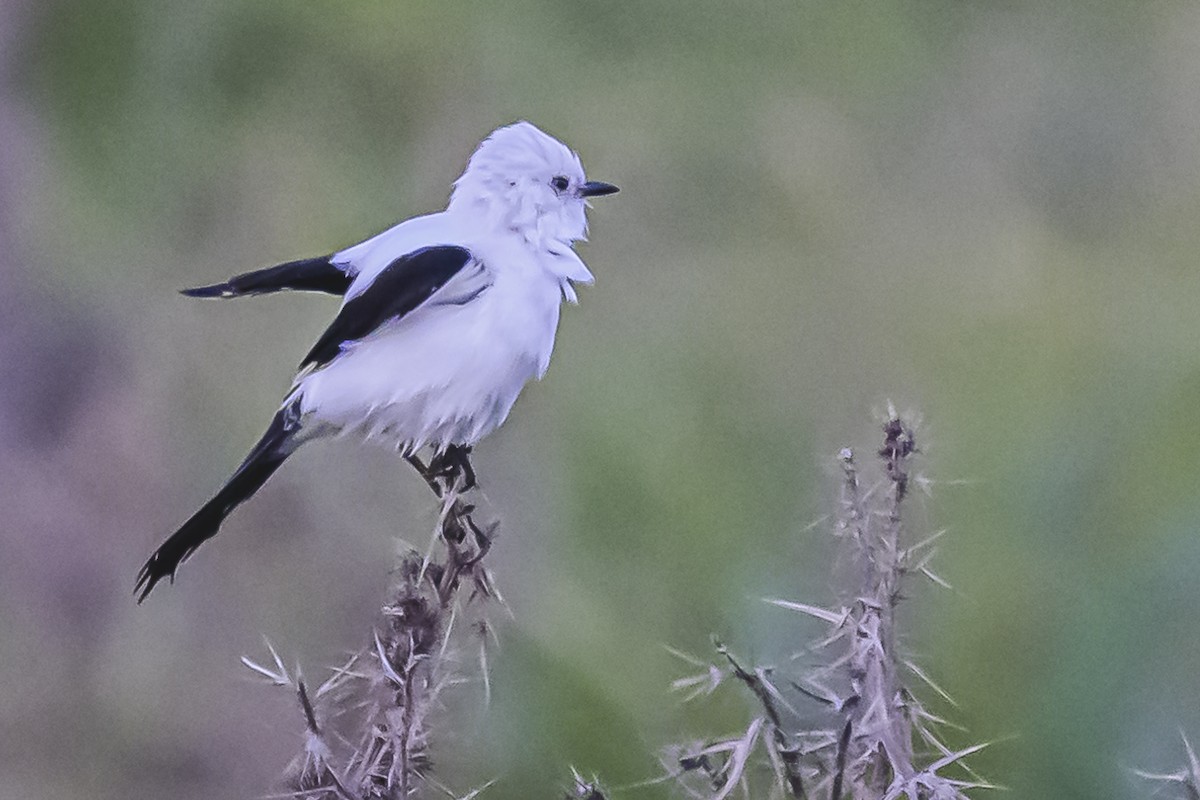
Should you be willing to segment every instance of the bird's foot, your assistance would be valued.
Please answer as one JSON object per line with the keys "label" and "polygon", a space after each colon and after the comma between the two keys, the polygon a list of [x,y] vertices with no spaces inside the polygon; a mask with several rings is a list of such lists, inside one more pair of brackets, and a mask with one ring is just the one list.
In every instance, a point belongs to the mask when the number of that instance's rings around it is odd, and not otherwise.
{"label": "bird's foot", "polygon": [[434,456],[430,463],[430,471],[435,475],[445,480],[449,488],[460,484],[460,491],[468,491],[477,487],[477,477],[469,459],[472,447],[465,445],[449,445],[445,451]]}
{"label": "bird's foot", "polygon": [[437,496],[442,497],[452,490],[458,493],[469,491],[479,486],[476,475],[469,459],[471,447],[460,445],[451,445],[443,452],[436,452],[427,464],[415,455],[405,455],[406,459],[418,472]]}

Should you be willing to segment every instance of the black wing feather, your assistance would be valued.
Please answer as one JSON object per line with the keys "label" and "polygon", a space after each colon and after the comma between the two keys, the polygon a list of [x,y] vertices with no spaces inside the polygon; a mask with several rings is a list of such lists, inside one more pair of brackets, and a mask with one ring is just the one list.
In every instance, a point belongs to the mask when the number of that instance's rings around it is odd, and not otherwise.
{"label": "black wing feather", "polygon": [[341,296],[347,291],[353,279],[345,270],[332,262],[330,256],[292,261],[268,268],[236,275],[225,282],[206,286],[181,290],[185,296],[206,298],[217,297],[225,298],[249,296],[276,292],[282,290],[315,291]]}
{"label": "black wing feather", "polygon": [[423,248],[399,257],[389,264],[362,293],[347,301],[335,319],[302,361],[300,367],[325,365],[338,354],[343,344],[364,338],[385,323],[401,318],[422,304],[473,259],[470,252],[461,247],[444,245]]}

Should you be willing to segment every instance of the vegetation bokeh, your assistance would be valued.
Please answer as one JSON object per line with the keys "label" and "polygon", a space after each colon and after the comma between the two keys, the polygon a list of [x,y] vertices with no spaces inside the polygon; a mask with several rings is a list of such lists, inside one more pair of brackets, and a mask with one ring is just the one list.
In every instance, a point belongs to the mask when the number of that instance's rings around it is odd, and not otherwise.
{"label": "vegetation bokeh", "polygon": [[[150,550],[216,488],[270,418],[300,357],[336,309],[330,298],[302,295],[224,302],[188,301],[175,290],[280,261],[334,251],[411,215],[440,208],[475,143],[497,125],[528,118],[579,150],[591,177],[620,184],[621,194],[595,201],[591,241],[578,248],[598,278],[564,314],[552,370],[523,396],[508,424],[478,449],[477,469],[504,528],[492,563],[513,615],[498,614],[490,709],[479,710],[478,687],[463,687],[436,753],[441,777],[461,791],[497,778],[486,798],[556,798],[574,766],[620,786],[656,776],[663,744],[733,730],[753,700],[687,709],[666,688],[685,668],[662,645],[706,654],[712,634],[759,661],[782,663],[813,631],[760,597],[829,602],[831,544],[813,522],[833,509],[837,448],[877,442],[876,414],[889,400],[924,417],[921,440],[932,492],[916,525],[948,529],[937,566],[955,590],[918,592],[909,603],[908,644],[960,707],[943,711],[969,729],[962,741],[996,740],[973,764],[1021,798],[1141,797],[1125,769],[1177,767],[1180,727],[1200,738],[1200,425],[1200,224],[1200,9],[1190,2],[966,2],[959,0],[764,2],[376,2],[0,0],[0,797],[251,797],[266,794],[303,735],[292,699],[250,680],[237,658],[263,654],[262,636],[315,675],[363,643],[400,538],[424,545],[436,512],[415,474],[388,450],[339,441],[306,448],[185,567],[177,584],[134,606],[133,575]],[[616,796],[666,797],[656,786]]]}

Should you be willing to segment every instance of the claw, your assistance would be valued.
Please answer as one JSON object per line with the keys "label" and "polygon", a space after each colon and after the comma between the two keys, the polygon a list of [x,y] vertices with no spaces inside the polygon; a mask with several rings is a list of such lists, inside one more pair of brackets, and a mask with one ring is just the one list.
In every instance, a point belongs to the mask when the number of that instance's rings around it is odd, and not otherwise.
{"label": "claw", "polygon": [[[461,479],[460,491],[469,491],[478,485],[476,475],[469,459],[471,447],[462,445],[449,445],[445,451],[434,455],[427,467],[414,457],[408,459],[431,485],[439,495],[459,484]],[[437,481],[444,482],[444,489],[432,485]]]}
{"label": "claw", "polygon": [[462,490],[467,491],[477,487],[477,478],[469,459],[471,447],[463,445],[450,445],[443,454],[435,458],[434,462],[440,474],[453,486],[459,477],[462,476]]}

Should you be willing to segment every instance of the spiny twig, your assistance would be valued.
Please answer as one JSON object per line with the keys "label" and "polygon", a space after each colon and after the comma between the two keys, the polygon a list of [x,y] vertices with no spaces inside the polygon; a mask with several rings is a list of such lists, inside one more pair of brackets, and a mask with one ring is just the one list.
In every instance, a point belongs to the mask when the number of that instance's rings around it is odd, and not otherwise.
{"label": "spiny twig", "polygon": [[[774,598],[766,602],[820,620],[830,630],[802,652],[806,657],[819,655],[822,663],[791,680],[777,681],[771,668],[743,666],[719,641],[716,648],[726,665],[720,666],[671,651],[706,671],[675,681],[674,688],[688,691],[687,700],[710,694],[732,677],[751,691],[762,710],[741,735],[688,748],[677,759],[680,781],[692,773],[707,776],[707,792],[682,784],[696,798],[725,798],[740,784],[754,797],[766,791],[755,789],[746,755],[760,741],[774,777],[770,796],[838,800],[882,800],[901,797],[959,799],[970,788],[992,788],[968,771],[969,780],[944,776],[945,771],[982,748],[982,744],[955,751],[942,743],[932,728],[942,720],[925,710],[905,680],[909,673],[947,697],[901,650],[896,611],[904,598],[905,578],[914,573],[927,575],[934,583],[944,584],[928,567],[936,534],[910,545],[903,512],[910,486],[924,481],[913,473],[912,458],[918,451],[913,429],[890,408],[879,453],[884,479],[865,487],[852,449],[840,451],[841,499],[833,533],[843,542],[853,570],[839,609]],[[808,717],[820,721],[813,725],[788,702],[789,695],[799,705],[819,705]]]}
{"label": "spiny twig", "polygon": [[590,780],[584,779],[576,769],[572,768],[572,786],[564,796],[564,800],[607,800],[607,796],[594,777]]}
{"label": "spiny twig", "polygon": [[[476,522],[477,507],[463,497],[476,485],[467,450],[435,457],[428,465],[414,455],[407,458],[441,502],[433,546],[427,554],[410,551],[402,554],[369,645],[338,671],[312,697],[302,679],[290,676],[272,647],[273,668],[242,659],[247,666],[277,685],[289,686],[296,692],[305,720],[306,744],[288,771],[289,797],[319,800],[405,800],[423,793],[422,786],[454,797],[430,775],[431,714],[440,708],[439,694],[453,681],[449,645],[456,615],[464,608],[497,596],[492,576],[483,563],[498,531],[498,522]],[[486,631],[486,621],[480,620],[472,630]]]}
{"label": "spiny twig", "polygon": [[785,728],[778,706],[787,704],[782,694],[770,681],[764,668],[757,667],[750,671],[744,668],[721,643],[716,642],[717,652],[725,657],[733,671],[733,675],[751,690],[758,699],[766,714],[771,742],[769,751],[773,763],[778,762],[776,772],[781,784],[786,786],[792,797],[801,800],[805,799],[804,781],[801,769],[800,749],[791,739]]}
{"label": "spiny twig", "polygon": [[[1186,764],[1178,770],[1168,773],[1153,773],[1140,770],[1133,770],[1134,774],[1143,779],[1153,782],[1163,789],[1173,790],[1172,797],[1182,800],[1200,800],[1200,760],[1184,732],[1180,730],[1180,734],[1186,755]],[[1156,790],[1155,796],[1160,796]]]}

